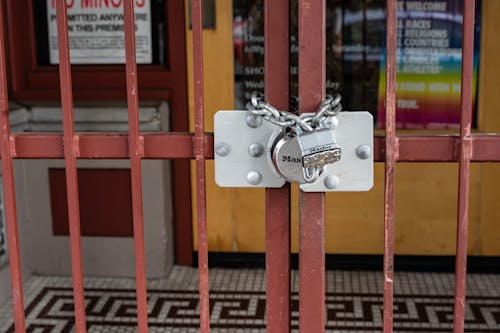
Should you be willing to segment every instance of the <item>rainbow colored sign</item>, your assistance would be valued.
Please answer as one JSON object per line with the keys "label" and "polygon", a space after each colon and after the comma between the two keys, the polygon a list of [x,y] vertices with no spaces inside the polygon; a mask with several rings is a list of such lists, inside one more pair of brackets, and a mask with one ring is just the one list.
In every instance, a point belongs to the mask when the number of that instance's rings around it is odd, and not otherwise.
{"label": "rainbow colored sign", "polygon": [[[463,6],[463,0],[420,1],[412,0],[398,1],[397,100],[397,108],[396,119],[398,128],[415,129],[453,129],[459,127],[460,119],[461,85]],[[385,113],[386,61],[384,44],[382,59],[380,63],[380,70],[378,98],[378,112],[377,121],[380,128],[385,128]],[[480,8],[476,10],[473,88],[473,101],[475,106],[477,88],[477,83],[479,63],[479,46]]]}

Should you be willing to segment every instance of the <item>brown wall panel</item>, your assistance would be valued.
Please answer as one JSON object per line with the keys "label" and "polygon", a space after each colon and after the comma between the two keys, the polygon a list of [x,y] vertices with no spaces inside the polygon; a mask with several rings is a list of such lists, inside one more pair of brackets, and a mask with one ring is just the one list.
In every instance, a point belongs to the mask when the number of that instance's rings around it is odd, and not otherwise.
{"label": "brown wall panel", "polygon": [[[81,223],[81,236],[133,237],[133,225],[131,203],[132,203],[131,194],[130,169],[78,169],[78,184],[80,201]],[[65,172],[63,168],[49,169],[49,177],[53,231],[53,235],[69,235],[67,198]]]}

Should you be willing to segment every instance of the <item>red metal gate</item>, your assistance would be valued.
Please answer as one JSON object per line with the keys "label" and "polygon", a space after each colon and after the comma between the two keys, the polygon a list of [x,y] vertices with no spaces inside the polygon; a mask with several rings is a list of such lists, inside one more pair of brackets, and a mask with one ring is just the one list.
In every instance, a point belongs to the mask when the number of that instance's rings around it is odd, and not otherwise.
{"label": "red metal gate", "polygon": [[[210,332],[205,176],[205,160],[213,157],[212,134],[204,132],[202,16],[201,0],[192,0],[195,98],[195,133],[140,134],[138,123],[138,93],[133,0],[124,0],[126,48],[126,68],[129,121],[129,135],[113,134],[74,134],[71,72],[65,0],[56,0],[60,62],[59,67],[64,134],[10,134],[3,17],[0,12],[0,132],[0,150],[2,162],[15,326],[16,333],[26,333],[12,160],[17,158],[32,159],[65,159],[69,215],[76,330],[79,333],[86,332],[80,228],[80,221],[76,166],[76,159],[130,159],[132,188],[136,275],[136,283],[138,332],[148,332],[148,321],[143,222],[141,159],[196,159],[197,186],[200,319],[201,333]],[[459,202],[456,257],[454,325],[455,333],[464,331],[469,179],[471,162],[500,161],[500,135],[471,134],[472,80],[474,1],[464,0],[462,103],[461,135],[419,136],[396,136],[395,125],[396,97],[396,0],[387,0],[387,76],[386,99],[387,105],[386,136],[375,136],[375,161],[386,162],[385,199],[384,293],[384,332],[393,332],[394,224],[394,204],[395,166],[397,162],[433,161],[438,162],[459,162]],[[300,332],[308,333],[325,331],[324,193],[301,193],[299,316]],[[288,185],[280,189],[267,189],[266,194],[266,227],[267,323],[268,333],[290,332],[290,228],[290,189]],[[299,89],[300,111],[312,112],[325,95],[325,1],[299,0]],[[266,0],[265,5],[265,67],[266,97],[272,104],[284,109],[288,108],[289,66],[289,19],[284,13],[289,13],[289,0]]]}

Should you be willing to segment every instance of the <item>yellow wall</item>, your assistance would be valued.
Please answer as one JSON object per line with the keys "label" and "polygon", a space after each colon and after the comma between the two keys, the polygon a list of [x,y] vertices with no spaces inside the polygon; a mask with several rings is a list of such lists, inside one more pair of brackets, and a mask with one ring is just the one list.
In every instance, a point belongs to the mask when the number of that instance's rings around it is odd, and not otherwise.
{"label": "yellow wall", "polygon": [[[396,252],[400,254],[430,254],[449,255],[455,253],[455,238],[457,205],[458,167],[456,163],[421,163],[417,164],[401,163],[396,166]],[[207,195],[209,251],[263,252],[265,248],[264,219],[264,191],[260,189],[229,189],[216,187],[213,178],[213,161],[208,161],[207,166]],[[333,193],[326,196],[326,249],[328,253],[378,254],[383,252],[383,207],[384,175],[383,164],[377,163],[375,169],[375,187],[368,193]],[[217,0],[217,27],[215,31],[204,30],[204,39],[206,127],[207,131],[213,131],[213,114],[219,109],[233,109],[233,89],[232,0]],[[500,214],[496,206],[496,191],[500,186],[500,166],[489,164],[475,164],[472,166],[469,247],[469,253],[477,255],[500,255]],[[500,103],[500,95],[497,91],[500,75],[500,66],[494,61],[500,50],[499,43],[495,41],[495,34],[500,28],[500,0],[483,1],[483,23],[479,103],[479,126],[481,131],[500,131],[500,113],[495,109]],[[292,192],[292,251],[298,252],[298,191],[295,185]],[[191,34],[188,28],[188,65],[191,126],[193,121],[192,46]],[[194,221],[194,237],[196,249],[196,225]]]}

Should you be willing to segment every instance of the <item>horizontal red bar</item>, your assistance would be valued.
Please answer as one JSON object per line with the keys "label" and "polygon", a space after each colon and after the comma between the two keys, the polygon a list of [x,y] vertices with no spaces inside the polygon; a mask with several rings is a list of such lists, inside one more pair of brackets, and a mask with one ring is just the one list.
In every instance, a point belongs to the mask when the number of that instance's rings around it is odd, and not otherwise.
{"label": "horizontal red bar", "polygon": [[[460,157],[460,137],[457,135],[439,135],[425,136],[410,135],[406,136],[399,136],[397,139],[398,152],[395,159],[399,162],[458,162]],[[476,162],[500,162],[500,134],[489,135],[487,134],[473,134],[469,137],[472,143],[472,152],[471,161]],[[375,162],[383,162],[385,158],[385,139],[383,135],[374,137]]]}
{"label": "horizontal red bar", "polygon": [[[193,145],[193,134],[189,133],[169,133],[167,134],[148,134],[142,135],[144,143],[144,158],[149,159],[187,159],[194,158]],[[80,159],[129,159],[128,146],[128,135],[124,134],[83,134],[77,136],[79,156]],[[15,144],[14,157],[18,159],[24,158],[29,159],[56,159],[63,158],[63,143],[61,134],[17,134],[12,136]],[[208,158],[213,158],[213,136],[207,133],[206,140],[206,153]]]}
{"label": "horizontal red bar", "polygon": [[[399,152],[397,162],[459,162],[459,146],[460,140],[458,135],[444,135],[422,136],[398,136]],[[173,132],[160,134],[144,134],[144,159],[194,159],[193,133],[177,133]],[[82,134],[77,136],[79,153],[78,158],[83,159],[128,159],[128,138],[126,134]],[[15,146],[13,154],[15,159],[64,159],[63,148],[62,134],[16,134],[12,135]],[[500,162],[500,134],[472,134],[471,138],[472,144],[472,152],[471,161],[476,162]],[[374,139],[374,157],[376,162],[383,162],[385,158],[385,140],[383,135],[377,135]],[[206,158],[213,158],[213,133],[206,133],[205,139]]]}

